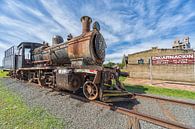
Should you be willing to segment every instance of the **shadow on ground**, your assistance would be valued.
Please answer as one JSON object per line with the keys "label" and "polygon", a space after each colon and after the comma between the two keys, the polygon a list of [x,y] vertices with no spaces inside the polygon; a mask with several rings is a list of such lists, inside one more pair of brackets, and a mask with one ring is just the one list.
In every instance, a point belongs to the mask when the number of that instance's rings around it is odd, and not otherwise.
{"label": "shadow on ground", "polygon": [[[128,109],[133,110],[136,105],[140,104],[140,102],[136,99],[135,98],[133,99],[133,98],[129,100],[131,101],[123,102],[117,102],[113,104],[118,107],[122,107]],[[131,85],[133,86],[124,85],[127,91],[128,91],[133,94],[137,93],[142,94],[146,94],[146,91],[149,89],[141,85]]]}

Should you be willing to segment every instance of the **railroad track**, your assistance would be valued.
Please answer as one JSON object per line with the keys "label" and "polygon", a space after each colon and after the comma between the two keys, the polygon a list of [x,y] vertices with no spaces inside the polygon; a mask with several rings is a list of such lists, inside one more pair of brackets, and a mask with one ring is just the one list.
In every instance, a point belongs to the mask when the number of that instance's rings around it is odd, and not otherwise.
{"label": "railroad track", "polygon": [[[81,96],[74,94],[70,92],[61,91],[57,91],[62,94],[68,95],[72,98],[77,99],[81,101],[91,103],[113,111],[120,113],[129,117],[129,129],[133,128],[134,129],[141,129],[139,120],[145,121],[152,124],[167,128],[174,129],[195,129],[195,128],[191,127],[189,127],[185,125],[179,123],[173,122],[166,120],[162,119],[152,116],[146,114],[140,113],[134,110],[129,109],[119,106],[114,105],[116,104],[110,103],[106,103],[99,101],[90,101],[83,96]],[[195,106],[195,104],[193,103],[182,101],[181,101],[170,99],[154,96],[142,94],[135,94],[135,98],[137,97],[141,97],[154,99],[159,100],[171,102],[188,105],[193,106]],[[40,87],[40,86],[36,84],[32,84],[35,85],[37,88]],[[50,92],[54,91],[53,90],[53,89],[49,91]]]}
{"label": "railroad track", "polygon": [[162,97],[160,97],[152,95],[142,94],[136,94],[138,93],[134,94],[135,96],[135,98],[144,98],[148,99],[146,98],[154,99],[158,100],[163,101],[174,103],[185,105],[189,106],[193,106],[195,109],[195,103],[191,102],[184,101],[180,100],[171,99]]}
{"label": "railroad track", "polygon": [[140,113],[133,110],[128,109],[126,108],[115,106],[114,104],[110,103],[106,103],[99,101],[90,101],[83,97],[77,95],[71,94],[70,95],[71,97],[77,99],[78,99],[85,102],[89,102],[101,107],[115,111],[128,116],[131,118],[129,122],[129,129],[132,128],[136,129],[140,129],[140,125],[139,122],[140,120],[148,122],[153,124],[156,125],[167,128],[174,129],[195,129],[195,128],[191,127],[187,127],[186,125],[181,124],[172,122],[155,117],[145,114]]}

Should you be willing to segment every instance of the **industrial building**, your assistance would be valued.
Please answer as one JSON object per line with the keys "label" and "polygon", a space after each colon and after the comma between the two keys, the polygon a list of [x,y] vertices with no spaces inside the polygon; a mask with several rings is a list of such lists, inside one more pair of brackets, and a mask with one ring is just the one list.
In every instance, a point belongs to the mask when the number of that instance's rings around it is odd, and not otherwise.
{"label": "industrial building", "polygon": [[[129,76],[133,78],[138,78],[151,79],[149,78],[164,80],[183,81],[194,82],[195,80],[195,73],[194,54],[194,50],[189,48],[175,48],[175,47],[171,49],[162,49],[155,47],[151,48],[151,49],[127,55],[128,58],[126,62],[126,67],[125,69],[129,72]],[[189,42],[189,37],[188,39],[188,44]]]}
{"label": "industrial building", "polygon": [[185,37],[184,36],[183,41],[180,41],[177,37],[176,39],[173,43],[172,48],[175,49],[189,49],[190,47],[189,37],[187,37],[189,36]]}

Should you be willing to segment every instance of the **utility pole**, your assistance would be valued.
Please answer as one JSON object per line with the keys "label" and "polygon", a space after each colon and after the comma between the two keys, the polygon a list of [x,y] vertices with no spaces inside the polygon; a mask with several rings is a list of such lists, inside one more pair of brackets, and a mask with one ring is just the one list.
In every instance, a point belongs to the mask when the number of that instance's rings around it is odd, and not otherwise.
{"label": "utility pole", "polygon": [[195,81],[195,51],[193,54],[194,58],[193,62],[194,70],[193,72],[194,78]]}
{"label": "utility pole", "polygon": [[152,79],[153,81],[152,72],[152,57],[150,57],[150,63],[149,61],[150,67],[149,65],[150,73],[150,83],[152,86]]}

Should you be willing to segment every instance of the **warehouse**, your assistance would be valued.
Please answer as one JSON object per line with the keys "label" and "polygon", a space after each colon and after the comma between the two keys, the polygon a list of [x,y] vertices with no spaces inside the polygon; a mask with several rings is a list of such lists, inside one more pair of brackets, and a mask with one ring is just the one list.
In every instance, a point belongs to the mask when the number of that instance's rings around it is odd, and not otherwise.
{"label": "warehouse", "polygon": [[151,48],[151,49],[131,54],[128,55],[127,64],[125,69],[129,72],[129,76],[133,78],[139,78],[150,79],[150,78],[154,79],[167,80],[178,81],[182,81],[195,82],[195,73],[194,54],[194,50],[189,48],[185,49],[179,48],[181,49],[174,49],[176,48],[168,49],[162,49],[155,47]]}

